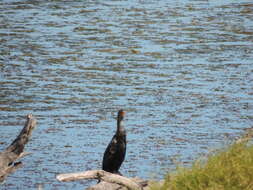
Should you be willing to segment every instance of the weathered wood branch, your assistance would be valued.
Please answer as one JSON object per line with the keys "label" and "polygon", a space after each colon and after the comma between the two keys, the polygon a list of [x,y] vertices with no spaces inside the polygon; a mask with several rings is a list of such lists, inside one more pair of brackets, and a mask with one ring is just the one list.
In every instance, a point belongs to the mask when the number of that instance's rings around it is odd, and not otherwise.
{"label": "weathered wood branch", "polygon": [[17,137],[4,151],[0,153],[0,182],[2,182],[6,177],[8,175],[13,172],[17,169],[22,166],[22,163],[20,162],[15,163],[15,161],[31,153],[24,153],[24,148],[30,137],[33,129],[34,129],[36,124],[36,120],[31,114],[27,115],[27,119],[25,124],[19,135]]}
{"label": "weathered wood branch", "polygon": [[125,177],[115,174],[110,173],[103,170],[90,170],[88,171],[75,173],[61,174],[60,174],[56,176],[57,180],[62,181],[73,181],[87,179],[97,179],[101,181],[102,181],[100,186],[104,186],[103,187],[99,187],[99,183],[97,188],[93,187],[88,189],[109,189],[108,186],[108,184],[106,185],[102,184],[103,183],[105,182],[113,184],[117,184],[119,186],[117,186],[113,188],[113,186],[109,186],[111,187],[110,189],[118,189],[120,188],[115,188],[121,186],[125,187],[129,190],[140,190],[142,189],[142,185],[133,180],[129,179],[130,178]]}

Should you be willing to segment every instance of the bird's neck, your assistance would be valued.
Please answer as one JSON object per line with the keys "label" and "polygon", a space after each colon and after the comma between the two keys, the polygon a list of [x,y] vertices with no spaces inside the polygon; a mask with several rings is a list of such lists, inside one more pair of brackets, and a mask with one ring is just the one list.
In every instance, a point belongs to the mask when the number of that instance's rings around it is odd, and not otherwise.
{"label": "bird's neck", "polygon": [[121,135],[125,134],[125,130],[123,122],[123,120],[118,120],[117,123],[117,134]]}

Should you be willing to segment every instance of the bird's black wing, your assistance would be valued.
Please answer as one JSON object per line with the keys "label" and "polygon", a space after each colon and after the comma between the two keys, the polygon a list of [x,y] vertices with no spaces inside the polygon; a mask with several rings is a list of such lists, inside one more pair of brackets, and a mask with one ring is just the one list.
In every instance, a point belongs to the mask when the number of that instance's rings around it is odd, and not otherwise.
{"label": "bird's black wing", "polygon": [[114,136],[109,144],[106,149],[105,154],[104,152],[103,163],[103,170],[111,170],[109,169],[108,169],[112,163],[115,157],[115,156],[117,149],[117,140],[116,136]]}

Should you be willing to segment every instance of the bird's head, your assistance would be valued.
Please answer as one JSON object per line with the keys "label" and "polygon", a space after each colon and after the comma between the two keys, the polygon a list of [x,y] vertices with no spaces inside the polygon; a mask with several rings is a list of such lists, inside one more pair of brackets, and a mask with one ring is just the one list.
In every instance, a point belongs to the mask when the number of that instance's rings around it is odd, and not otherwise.
{"label": "bird's head", "polygon": [[118,112],[118,118],[119,120],[123,120],[126,114],[126,112],[122,109],[121,108]]}

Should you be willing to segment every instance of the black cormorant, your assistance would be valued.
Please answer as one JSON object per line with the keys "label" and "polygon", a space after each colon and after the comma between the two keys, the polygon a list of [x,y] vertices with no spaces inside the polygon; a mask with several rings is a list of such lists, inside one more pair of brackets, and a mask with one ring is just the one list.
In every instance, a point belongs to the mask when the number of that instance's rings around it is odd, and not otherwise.
{"label": "black cormorant", "polygon": [[111,141],[104,152],[103,163],[102,169],[106,171],[111,173],[120,174],[119,169],[121,165],[125,158],[126,148],[126,132],[123,125],[123,120],[125,115],[125,111],[121,110],[118,111],[117,122],[117,130]]}

